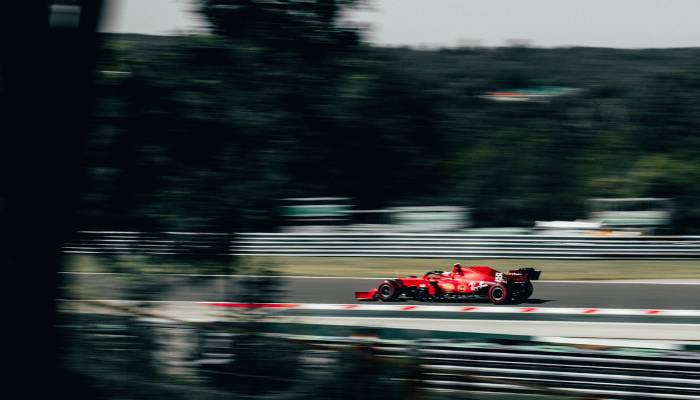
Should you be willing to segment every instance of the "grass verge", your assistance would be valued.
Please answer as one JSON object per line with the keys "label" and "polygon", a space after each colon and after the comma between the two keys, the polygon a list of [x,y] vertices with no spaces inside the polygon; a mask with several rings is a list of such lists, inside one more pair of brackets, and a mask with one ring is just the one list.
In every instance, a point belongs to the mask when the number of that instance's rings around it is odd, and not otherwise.
{"label": "grass verge", "polygon": [[276,257],[248,256],[238,258],[234,264],[230,265],[212,263],[177,263],[161,261],[140,257],[121,257],[117,259],[109,259],[86,255],[72,255],[65,258],[65,270],[75,272],[122,272],[145,273],[232,274],[256,274],[263,270],[279,275],[308,276],[387,277],[421,274],[430,270],[450,270],[453,263],[458,262],[465,266],[474,265],[488,265],[502,271],[526,266],[530,266],[543,270],[541,280],[599,280],[632,279],[700,279],[700,260],[567,260],[533,259],[492,259],[470,260],[438,259],[363,258],[359,257]]}

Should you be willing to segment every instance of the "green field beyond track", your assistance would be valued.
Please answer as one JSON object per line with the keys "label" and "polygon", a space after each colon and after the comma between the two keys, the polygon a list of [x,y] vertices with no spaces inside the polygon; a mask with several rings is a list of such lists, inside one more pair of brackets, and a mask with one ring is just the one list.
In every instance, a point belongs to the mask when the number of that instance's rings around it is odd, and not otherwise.
{"label": "green field beyond track", "polygon": [[543,270],[541,280],[595,280],[640,279],[648,280],[661,279],[700,279],[700,260],[574,260],[504,259],[477,260],[376,258],[346,257],[341,258],[327,257],[265,257],[251,256],[239,257],[233,265],[226,265],[202,262],[178,263],[155,260],[141,257],[123,257],[111,259],[83,255],[65,256],[65,271],[86,272],[180,273],[193,274],[258,274],[263,272],[278,275],[313,276],[386,277],[421,274],[430,270],[450,270],[453,262],[460,262],[463,266],[476,265],[487,265],[503,271],[513,268],[528,266]]}

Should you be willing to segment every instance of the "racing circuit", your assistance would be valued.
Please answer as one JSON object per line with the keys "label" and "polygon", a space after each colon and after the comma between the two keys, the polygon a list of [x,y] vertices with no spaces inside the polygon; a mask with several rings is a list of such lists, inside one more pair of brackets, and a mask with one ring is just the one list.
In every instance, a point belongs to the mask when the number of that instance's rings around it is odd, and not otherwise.
{"label": "racing circuit", "polygon": [[[366,306],[343,309],[322,309],[326,305],[357,305],[354,292],[372,290],[385,277],[269,276],[67,272],[62,275],[69,289],[67,298],[75,300],[130,300],[187,319],[212,316],[211,307],[200,307],[201,302],[278,303],[304,304],[305,310],[286,310],[286,315],[274,314],[281,320],[303,323],[345,324],[471,332],[475,331],[508,334],[541,333],[571,337],[584,335],[609,338],[632,338],[700,341],[700,321],[696,316],[689,320],[678,317],[667,319],[665,310],[700,310],[699,281],[686,280],[610,281],[547,281],[547,269],[542,268],[542,280],[534,282],[534,295],[517,307],[533,310],[527,313],[502,314],[441,312],[439,308],[460,305],[487,310],[494,306],[484,299],[454,303],[430,303],[430,309],[425,309],[425,303],[409,301],[398,303],[369,303],[385,311],[370,313]],[[632,257],[645,260],[696,258],[698,237],[644,237],[598,238],[519,235],[501,236],[457,234],[426,235],[400,234],[387,235],[350,233],[334,234],[246,234],[175,232],[150,233],[82,231],[63,248],[67,254],[112,255],[128,254],[182,256],[216,255],[226,258],[233,255],[290,256],[346,256],[405,257],[414,256],[465,259],[477,257],[496,258],[617,259]],[[644,310],[659,314],[639,320],[625,314],[624,310]],[[556,314],[540,312],[553,309],[574,311]],[[623,310],[609,315],[597,310]],[[395,310],[394,304],[401,304],[410,308]],[[580,310],[595,310],[584,315]],[[482,323],[467,322],[478,318]]]}
{"label": "racing circuit", "polygon": [[[267,301],[287,303],[322,303],[335,304],[356,303],[353,296],[354,291],[365,290],[375,286],[384,278],[316,277],[276,276],[264,277],[234,275],[138,274],[141,287],[156,290],[141,295],[136,292],[129,274],[107,273],[84,273],[68,272],[63,274],[66,285],[80,287],[80,299],[94,299],[180,301],[246,301],[244,286],[253,284],[262,279],[269,279],[276,291]],[[531,299],[521,305],[525,306],[550,307],[656,309],[700,309],[700,281],[646,281],[642,282],[626,281],[548,281],[534,281],[535,290]],[[489,301],[475,300],[458,304],[477,304],[481,307],[490,307]],[[431,305],[449,305],[455,303],[431,303]],[[406,302],[406,304],[422,304],[417,302]],[[131,293],[126,298],[124,293]]]}
{"label": "racing circuit", "polygon": [[[519,394],[554,394],[567,398],[641,398],[700,399],[698,349],[700,345],[700,304],[699,281],[535,281],[533,298],[521,304],[493,305],[487,300],[448,302],[355,302],[353,292],[374,287],[382,278],[100,273],[62,273],[69,298],[61,302],[61,310],[70,312],[83,334],[106,348],[136,346],[144,329],[191,340],[163,340],[169,359],[160,360],[165,366],[207,371],[234,358],[229,347],[236,338],[226,331],[253,322],[259,334],[273,341],[303,343],[306,354],[322,352],[324,358],[310,358],[323,363],[334,350],[338,354],[360,346],[370,346],[381,360],[416,360],[420,373],[416,386],[426,392],[491,396]],[[324,364],[312,364],[310,370],[325,368]]]}
{"label": "racing circuit", "polygon": [[[145,308],[173,318],[198,321],[226,319],[231,310],[238,312],[245,308],[255,308],[269,316],[269,321],[323,325],[413,329],[503,335],[528,335],[584,338],[648,340],[700,344],[700,308],[697,282],[689,281],[660,282],[536,281],[533,297],[519,305],[494,306],[486,300],[434,303],[408,301],[387,303],[354,301],[353,292],[374,286],[382,278],[209,276],[193,275],[139,275],[138,285],[134,286],[129,274],[65,273],[64,277],[76,300],[92,300]],[[259,286],[260,282],[267,282],[266,289]],[[261,303],[270,304],[265,307],[258,307]]]}

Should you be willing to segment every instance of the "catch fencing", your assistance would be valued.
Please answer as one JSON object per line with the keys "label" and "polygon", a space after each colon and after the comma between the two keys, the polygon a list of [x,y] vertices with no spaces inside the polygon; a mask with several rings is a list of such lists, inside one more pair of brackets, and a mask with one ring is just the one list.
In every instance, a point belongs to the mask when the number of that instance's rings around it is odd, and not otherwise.
{"label": "catch fencing", "polygon": [[83,254],[136,254],[160,256],[186,255],[195,256],[279,256],[437,258],[478,259],[482,258],[555,259],[693,259],[700,258],[700,236],[646,236],[612,237],[534,235],[485,235],[469,234],[373,233],[218,233],[164,232],[157,233],[127,232],[80,231],[63,247],[64,253]]}

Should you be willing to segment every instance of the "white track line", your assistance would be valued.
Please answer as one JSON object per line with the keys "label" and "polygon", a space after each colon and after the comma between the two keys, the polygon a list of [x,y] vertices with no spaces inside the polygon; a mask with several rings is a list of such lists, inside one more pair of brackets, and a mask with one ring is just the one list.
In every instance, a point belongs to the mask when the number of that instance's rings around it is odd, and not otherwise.
{"label": "white track line", "polygon": [[579,284],[577,283],[590,284],[631,284],[654,285],[700,285],[700,280],[689,280],[685,281],[680,279],[666,280],[661,279],[659,280],[549,280],[535,281],[538,283],[572,283]]}
{"label": "white track line", "polygon": [[[624,309],[602,308],[561,308],[547,307],[543,308],[533,307],[489,307],[467,306],[436,306],[414,305],[368,304],[328,304],[292,303],[289,308],[307,310],[379,311],[427,312],[487,313],[500,314],[546,314],[569,315],[614,315],[637,316],[654,316],[658,315],[669,316],[685,316],[700,317],[700,310],[669,310],[647,309]],[[218,303],[225,307],[227,303]]]}
{"label": "white track line", "polygon": [[409,305],[401,304],[336,304],[314,303],[256,303],[204,301],[163,301],[151,300],[147,301],[129,300],[77,300],[64,299],[60,301],[73,302],[92,302],[133,304],[154,303],[193,304],[237,309],[302,310],[308,310],[363,311],[422,312],[433,312],[503,314],[537,314],[560,315],[606,315],[629,316],[647,316],[700,317],[700,310],[656,309],[587,308],[523,307],[504,307],[456,306]]}
{"label": "white track line", "polygon": [[[630,327],[664,327],[672,326],[695,328],[700,327],[700,324],[678,323],[669,324],[663,323],[622,322],[608,322],[568,321],[528,321],[519,320],[515,321],[491,320],[500,323],[504,323],[513,322],[525,325],[534,325],[554,323],[559,324],[570,324],[584,326],[592,323],[597,325],[615,327],[623,326]],[[377,321],[377,318],[371,317],[331,316],[319,316],[305,315],[303,316],[275,316],[274,318],[280,319],[286,321],[290,318],[313,320],[321,320],[325,319],[354,321]],[[439,322],[445,322],[446,320],[438,318],[412,318],[389,317],[380,319],[383,321],[400,321]],[[463,322],[463,320],[447,320],[452,321]],[[645,339],[632,339],[635,340],[647,340]],[[430,327],[425,330],[432,330]],[[481,321],[490,321],[488,320],[478,320]],[[655,339],[659,341],[664,339]],[[524,336],[532,336],[530,335],[521,335]],[[583,338],[588,340],[588,337]]]}

